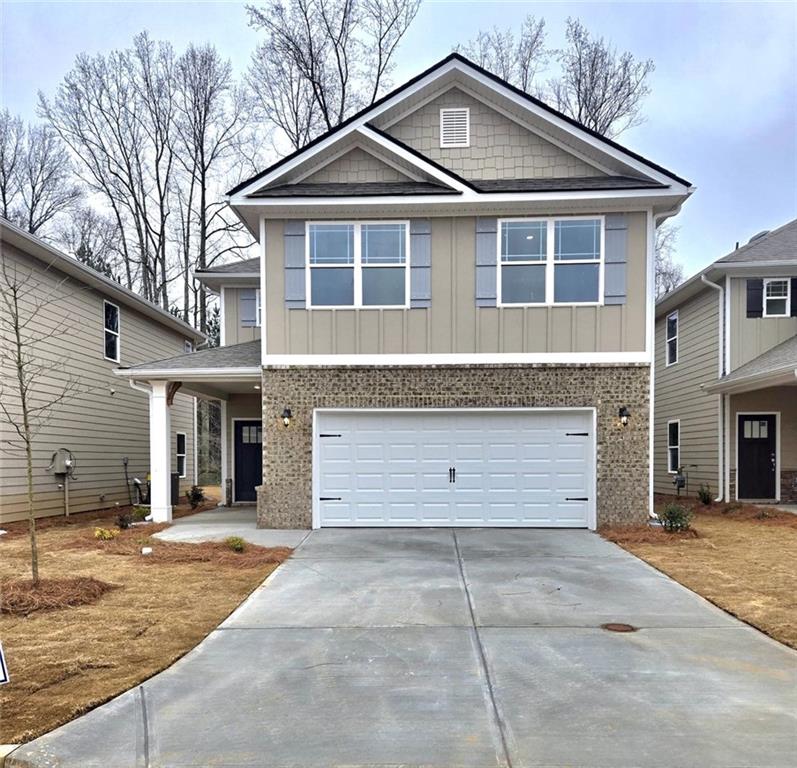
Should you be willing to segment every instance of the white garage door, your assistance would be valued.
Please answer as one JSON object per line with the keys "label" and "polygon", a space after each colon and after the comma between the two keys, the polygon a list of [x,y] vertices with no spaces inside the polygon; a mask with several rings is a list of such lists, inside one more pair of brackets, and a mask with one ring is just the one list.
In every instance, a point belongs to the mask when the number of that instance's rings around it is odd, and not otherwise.
{"label": "white garage door", "polygon": [[483,410],[414,410],[316,411],[314,461],[314,526],[419,526],[594,527],[594,476],[595,449],[592,410]]}

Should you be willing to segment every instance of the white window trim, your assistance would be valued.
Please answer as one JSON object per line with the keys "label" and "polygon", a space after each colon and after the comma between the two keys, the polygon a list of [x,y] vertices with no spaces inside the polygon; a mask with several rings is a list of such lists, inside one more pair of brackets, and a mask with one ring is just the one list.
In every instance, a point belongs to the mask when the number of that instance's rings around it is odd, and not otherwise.
{"label": "white window trim", "polygon": [[[665,341],[664,349],[665,357],[665,367],[669,367],[678,363],[680,356],[680,344],[679,340],[680,328],[679,310],[675,310],[667,315],[665,319],[665,325],[664,329]],[[669,320],[674,317],[676,321],[676,332],[674,337],[668,337],[668,330]],[[669,342],[673,340],[676,342],[676,350],[675,359],[672,361],[669,360]]]}
{"label": "white window trim", "polygon": [[[179,431],[175,433],[175,453],[176,465],[180,479],[185,479],[187,476],[187,433]],[[184,452],[182,453],[178,452],[179,442],[179,436],[182,435],[184,440]],[[180,474],[180,458],[183,458],[183,470]]]}
{"label": "white window trim", "polygon": [[[305,286],[306,308],[315,310],[352,309],[378,310],[383,309],[410,309],[410,263],[411,259],[410,248],[410,220],[314,220],[305,222]],[[363,225],[379,225],[382,224],[400,224],[405,226],[405,264],[365,265],[366,268],[393,267],[403,267],[405,271],[405,300],[403,304],[380,305],[362,304],[362,291],[361,230]],[[342,264],[310,265],[310,227],[315,225],[352,225],[354,229],[354,262],[350,265]],[[311,268],[352,268],[354,272],[354,303],[347,305],[312,305]]]}
{"label": "white window trim", "polygon": [[[674,447],[678,452],[678,464],[680,467],[681,451],[681,423],[680,419],[676,419],[667,421],[667,431],[666,435],[667,441],[667,468],[668,474],[677,475],[678,466],[673,469],[670,468],[670,452]],[[678,426],[678,444],[670,444],[670,425],[677,424]]]}
{"label": "white window trim", "polygon": [[[440,120],[439,125],[440,140],[439,142],[440,148],[465,148],[470,147],[470,111],[469,107],[450,107],[446,108],[440,108],[439,115]],[[443,122],[445,113],[454,112],[464,112],[465,113],[466,129],[466,135],[464,141],[456,142],[444,142],[443,137]]]}
{"label": "white window trim", "polygon": [[256,315],[255,327],[260,328],[262,325],[262,297],[261,290],[259,287],[255,289]]}
{"label": "white window trim", "polygon": [[[533,217],[499,218],[497,222],[497,265],[496,294],[498,307],[555,307],[578,306],[604,306],[605,256],[605,215],[577,216]],[[596,220],[600,222],[600,255],[598,261],[591,259],[565,260],[556,261],[555,256],[555,224],[559,221],[588,221]],[[547,223],[546,247],[546,258],[542,260],[531,260],[503,262],[501,257],[502,239],[502,223],[534,222],[543,221]],[[555,282],[555,266],[562,264],[597,264],[599,268],[598,301],[593,302],[554,302]],[[544,265],[546,269],[546,300],[542,302],[528,302],[524,303],[504,302],[502,296],[502,269],[503,265]]]}
{"label": "white window trim", "polygon": [[[103,350],[103,357],[107,360],[118,363],[121,361],[121,311],[119,306],[107,300],[103,300]],[[105,309],[106,305],[114,307],[117,312],[117,324],[118,330],[114,331],[107,328],[105,322]],[[105,333],[110,333],[116,336],[117,340],[116,348],[117,356],[113,358],[106,355]]]}
{"label": "white window trim", "polygon": [[[777,277],[779,278],[767,278],[763,280],[763,318],[789,318],[791,315],[791,278]],[[786,293],[785,314],[772,314],[768,313],[768,307],[767,286],[774,282],[785,282],[787,287]],[[782,300],[783,297],[772,297],[773,301],[778,300]]]}

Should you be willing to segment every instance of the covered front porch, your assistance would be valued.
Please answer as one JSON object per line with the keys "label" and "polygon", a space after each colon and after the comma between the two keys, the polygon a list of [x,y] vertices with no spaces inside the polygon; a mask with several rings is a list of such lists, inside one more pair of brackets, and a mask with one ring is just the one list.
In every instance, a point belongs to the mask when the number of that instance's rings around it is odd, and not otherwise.
{"label": "covered front porch", "polygon": [[722,395],[723,427],[721,451],[724,467],[724,497],[726,501],[746,501],[791,504],[797,503],[797,337],[793,337],[732,372],[706,390]]}
{"label": "covered front porch", "polygon": [[220,467],[222,502],[225,506],[256,503],[256,488],[262,483],[262,426],[260,340],[198,351],[176,357],[116,370],[117,375],[127,379],[132,387],[146,392],[149,396],[150,492],[151,518],[157,522],[171,522],[172,506],[169,469],[173,450],[170,427],[172,401],[178,392],[206,400],[218,401],[220,408]]}

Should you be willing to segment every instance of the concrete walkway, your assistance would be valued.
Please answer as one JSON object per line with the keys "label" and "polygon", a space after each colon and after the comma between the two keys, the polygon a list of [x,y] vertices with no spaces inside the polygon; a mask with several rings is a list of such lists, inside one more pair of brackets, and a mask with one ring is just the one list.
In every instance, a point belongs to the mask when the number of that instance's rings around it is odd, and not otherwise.
{"label": "concrete walkway", "polygon": [[257,529],[256,524],[257,513],[254,506],[228,508],[222,507],[175,519],[171,527],[154,536],[166,541],[188,542],[219,541],[232,536],[238,536],[251,543],[267,547],[283,546],[295,548],[309,535],[309,530],[269,529]]}
{"label": "concrete walkway", "polygon": [[[95,768],[218,766],[301,768],[387,766],[438,768],[666,767],[793,766],[797,747],[797,654],[735,620],[619,548],[588,532],[511,530],[392,530],[317,530],[218,630],[171,668],[128,693],[14,752],[7,765]],[[622,635],[600,628],[605,622],[628,622],[639,630]]]}

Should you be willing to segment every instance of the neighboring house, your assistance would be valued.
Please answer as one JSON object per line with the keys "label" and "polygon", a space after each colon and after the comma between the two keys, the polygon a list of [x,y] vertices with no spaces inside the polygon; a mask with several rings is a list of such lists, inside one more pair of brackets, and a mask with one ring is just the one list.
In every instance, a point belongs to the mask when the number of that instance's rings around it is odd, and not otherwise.
{"label": "neighboring house", "polygon": [[661,493],[675,493],[673,480],[680,467],[688,482],[686,491],[692,495],[705,483],[718,500],[743,500],[797,502],[797,219],[773,231],[754,236],[750,242],[717,261],[658,301],[656,310],[655,411],[655,491]]}
{"label": "neighboring house", "polygon": [[[77,382],[77,393],[54,408],[50,420],[34,441],[34,484],[37,516],[64,514],[65,497],[61,479],[48,470],[53,455],[60,447],[70,450],[76,459],[76,469],[68,487],[70,513],[129,503],[123,459],[127,457],[127,477],[145,480],[150,468],[148,395],[113,376],[119,364],[132,365],[158,354],[165,356],[183,353],[205,337],[174,316],[5,220],[0,220],[0,269],[30,280],[24,291],[34,285],[34,292],[26,294],[26,306],[43,301],[49,305],[26,331],[40,337],[58,328],[58,334],[25,351],[36,359],[65,360],[47,393],[54,396],[67,378]],[[11,425],[0,419],[0,523],[27,517],[27,499],[24,451],[6,451],[15,434]],[[195,443],[194,398],[177,393],[172,403],[169,434],[171,470],[181,472],[180,488],[192,485],[195,475],[194,447]],[[0,339],[3,345],[2,398],[12,412],[20,410],[15,371],[4,357],[12,350],[10,339]]]}
{"label": "neighboring house", "polygon": [[[223,297],[223,347],[119,371],[155,389],[153,420],[167,419],[166,391],[171,380],[225,403],[224,476],[231,481],[233,501],[257,501],[260,525],[280,527],[355,526],[553,526],[595,528],[598,524],[644,522],[652,502],[651,366],[653,355],[653,245],[656,225],[676,213],[693,189],[680,177],[589,130],[454,53],[322,136],[229,192],[229,202],[260,244],[260,259],[195,275]],[[157,488],[155,516],[169,517],[165,486]],[[155,448],[168,461],[169,444],[161,440]]]}

